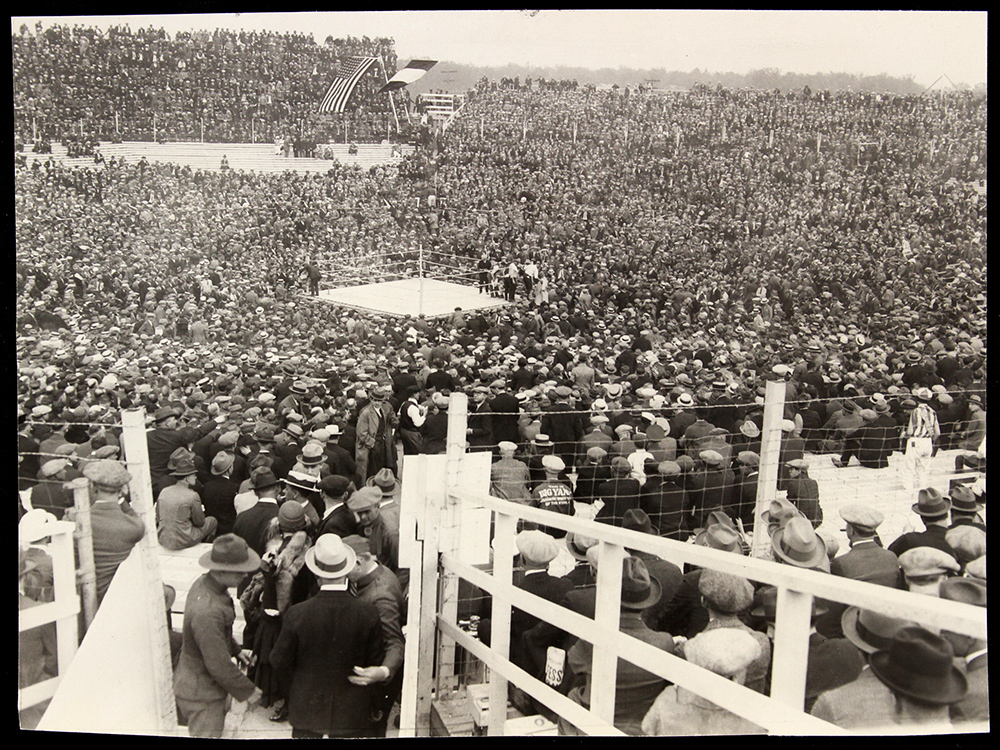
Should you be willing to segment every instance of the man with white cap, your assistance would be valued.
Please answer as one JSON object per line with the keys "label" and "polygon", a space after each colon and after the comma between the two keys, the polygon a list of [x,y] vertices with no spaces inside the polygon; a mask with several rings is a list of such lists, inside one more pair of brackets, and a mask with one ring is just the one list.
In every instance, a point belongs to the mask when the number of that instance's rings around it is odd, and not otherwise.
{"label": "man with white cap", "polygon": [[906,589],[915,593],[938,597],[942,582],[949,576],[957,575],[960,571],[960,565],[954,557],[935,547],[916,547],[903,552],[898,558]]}
{"label": "man with white cap", "polygon": [[897,556],[892,552],[883,548],[877,541],[877,529],[884,519],[884,514],[867,504],[856,503],[843,506],[838,513],[845,522],[845,529],[850,547],[848,552],[831,560],[831,573],[844,577],[890,587],[896,587],[899,574],[899,564]]}
{"label": "man with white cap", "polygon": [[500,454],[500,459],[491,465],[491,493],[501,498],[525,504],[531,504],[532,494],[529,488],[530,476],[527,464],[513,457],[517,450],[517,445],[510,441],[501,441],[498,446]]}
{"label": "man with white cap", "polygon": [[351,596],[347,577],[357,563],[357,554],[336,535],[324,533],[306,553],[305,564],[316,577],[319,588],[318,595],[287,609],[279,636],[271,651],[270,662],[274,668],[289,675],[288,709],[293,738],[350,737],[375,737],[376,729],[372,708],[377,697],[368,668],[382,665],[385,652],[385,645],[379,613],[375,606]]}
{"label": "man with white cap", "polygon": [[38,483],[31,488],[30,497],[31,507],[35,509],[44,509],[54,514],[58,519],[62,518],[66,510],[74,506],[73,493],[65,486],[69,479],[70,461],[63,458],[48,459],[43,463],[38,473]]}
{"label": "man with white cap", "polygon": [[[556,455],[547,455],[542,457],[542,463],[545,473],[545,479],[534,487],[531,494],[532,504],[537,508],[567,515],[573,515],[574,511],[573,496],[573,490],[569,481],[560,480],[560,474],[567,468],[562,458]],[[543,527],[542,530],[556,538],[565,537],[566,531],[557,527]]]}

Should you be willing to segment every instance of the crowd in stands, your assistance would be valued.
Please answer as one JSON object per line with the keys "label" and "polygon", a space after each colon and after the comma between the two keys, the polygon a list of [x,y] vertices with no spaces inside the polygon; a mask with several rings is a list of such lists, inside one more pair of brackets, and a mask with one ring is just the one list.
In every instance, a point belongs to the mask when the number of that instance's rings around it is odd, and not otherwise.
{"label": "crowd in stands", "polygon": [[[149,417],[151,470],[158,499],[166,492],[160,536],[174,546],[237,537],[281,577],[259,584],[267,624],[248,634],[259,698],[295,709],[293,694],[270,670],[286,668],[275,624],[313,589],[317,561],[365,560],[365,577],[381,566],[406,594],[406,571],[398,566],[399,453],[443,453],[449,392],[470,394],[469,449],[494,453],[492,492],[508,499],[744,554],[739,528],[752,529],[765,381],[778,378],[787,386],[779,487],[785,494],[768,511],[775,561],[858,578],[844,559],[869,544],[891,569],[882,584],[985,605],[985,483],[922,490],[913,507],[928,529],[882,550],[870,508],[841,509],[853,549],[837,556],[836,542],[821,536],[822,505],[803,457],[814,452],[878,473],[895,453],[919,463],[941,450],[956,450],[957,468],[985,469],[986,350],[986,105],[968,96],[893,97],[858,93],[781,94],[701,88],[677,95],[564,86],[532,87],[483,85],[458,119],[400,165],[363,171],[334,165],[325,175],[198,171],[179,165],[109,160],[99,168],[67,168],[53,161],[15,164],[19,488],[56,516],[72,506],[72,496],[51,489],[117,453],[119,409],[142,408]],[[66,86],[132,86],[112,94],[132,103],[131,128],[146,106],[134,97],[164,75],[200,95],[242,100],[234,85],[284,80],[290,103],[319,97],[332,60],[383,41],[318,45],[296,35],[185,35],[59,28],[15,36],[15,101],[27,106],[34,79]],[[877,645],[870,616],[817,603],[816,630],[830,644],[811,640],[808,709],[839,724],[980,719],[985,708],[970,671],[986,645],[883,621]],[[640,638],[766,693],[769,679],[768,594],[739,577],[674,570],[666,561],[635,557],[624,566],[622,627]],[[422,248],[458,270],[460,278],[513,303],[495,312],[461,311],[435,320],[335,311],[314,297],[322,282],[355,283],[414,273]],[[753,730],[638,669],[620,671],[617,725],[632,734]],[[517,538],[521,565],[541,571],[561,553],[581,564],[549,590],[552,600],[593,617],[593,558],[585,541],[551,529],[524,528]],[[542,677],[550,645],[566,653],[564,693],[588,705],[589,651],[544,623],[525,623],[515,650],[519,666]],[[398,640],[392,624],[357,688],[377,682],[378,725],[342,731],[382,733],[400,673],[387,648]],[[968,676],[942,667],[931,690],[907,694],[908,654],[968,658]],[[96,108],[91,132],[108,133],[107,88],[87,89],[78,100]],[[77,79],[65,73],[98,59],[129,67],[128,84],[101,68]],[[211,121],[214,137],[246,139],[244,116]],[[843,710],[864,688],[875,718]],[[67,124],[79,116],[66,97],[52,112]],[[177,128],[189,132],[195,120],[177,110]],[[272,121],[284,133],[287,112]]]}
{"label": "crowd in stands", "polygon": [[391,38],[328,38],[322,45],[306,34],[225,30],[180,32],[171,37],[163,29],[110,26],[106,31],[92,27],[54,24],[43,29],[40,23],[33,30],[25,25],[12,35],[15,132],[23,138],[33,137],[33,126],[41,129],[41,136],[57,139],[81,127],[107,141],[116,135],[123,140],[197,140],[216,142],[267,142],[287,132],[304,133],[319,141],[343,142],[345,127],[350,137],[367,142],[383,139],[391,107],[387,96],[375,94],[383,81],[381,69],[364,77],[355,89],[344,117],[315,112],[342,61],[355,55],[378,56],[390,76],[395,72],[396,58]]}

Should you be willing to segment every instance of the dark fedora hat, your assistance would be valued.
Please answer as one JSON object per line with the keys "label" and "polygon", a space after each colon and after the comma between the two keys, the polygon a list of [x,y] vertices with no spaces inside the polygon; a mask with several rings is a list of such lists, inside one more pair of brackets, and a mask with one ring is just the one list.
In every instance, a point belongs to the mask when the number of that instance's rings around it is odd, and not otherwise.
{"label": "dark fedora hat", "polygon": [[658,602],[662,593],[662,588],[660,583],[656,578],[651,576],[644,562],[639,558],[630,556],[625,558],[623,562],[621,594],[621,608],[632,610],[644,610]]}
{"label": "dark fedora hat", "polygon": [[950,641],[920,626],[908,626],[897,631],[889,648],[877,651],[870,656],[870,666],[876,677],[895,692],[922,702],[937,705],[950,705],[962,699],[967,693],[967,682],[965,676],[953,663],[954,653]]}
{"label": "dark fedora hat", "polygon": [[982,506],[978,504],[970,487],[962,484],[957,484],[950,490],[951,510],[963,513],[974,514],[981,510]]}

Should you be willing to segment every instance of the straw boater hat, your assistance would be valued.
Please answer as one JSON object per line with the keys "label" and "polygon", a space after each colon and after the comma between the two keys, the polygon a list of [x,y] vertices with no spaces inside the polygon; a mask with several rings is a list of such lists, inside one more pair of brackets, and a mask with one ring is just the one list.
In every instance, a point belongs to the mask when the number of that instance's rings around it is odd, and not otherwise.
{"label": "straw boater hat", "polygon": [[306,566],[316,575],[323,578],[339,578],[344,577],[355,567],[357,560],[356,552],[350,546],[345,545],[341,537],[334,534],[323,534],[318,538],[313,546],[306,552],[305,561]]}

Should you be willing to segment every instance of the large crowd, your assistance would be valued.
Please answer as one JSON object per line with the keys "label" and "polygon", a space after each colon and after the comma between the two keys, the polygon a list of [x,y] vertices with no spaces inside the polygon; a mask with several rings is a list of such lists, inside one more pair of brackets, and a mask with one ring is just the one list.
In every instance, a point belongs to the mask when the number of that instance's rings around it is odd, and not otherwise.
{"label": "large crowd", "polygon": [[[104,140],[152,140],[226,142],[271,142],[277,137],[309,135],[320,141],[343,142],[345,126],[353,139],[378,141],[386,134],[386,118],[392,114],[387,95],[376,95],[384,77],[395,73],[396,59],[391,38],[329,38],[319,45],[311,34],[220,30],[179,32],[172,37],[165,31],[151,27],[132,30],[127,23],[104,30],[80,25],[25,26],[12,36],[15,130],[17,137],[30,141],[34,128],[53,140],[82,129]],[[358,55],[379,57],[377,72],[360,79],[344,118],[316,114],[316,103],[323,98],[341,62]]]}
{"label": "large crowd", "polygon": [[[956,469],[985,470],[986,386],[986,104],[965,94],[917,97],[835,92],[785,94],[704,88],[674,95],[562,85],[481,85],[458,118],[400,164],[363,171],[335,165],[324,175],[199,171],[176,165],[110,160],[89,170],[39,160],[15,165],[19,484],[34,512],[69,513],[74,499],[63,483],[83,473],[115,499],[122,486],[119,411],[145,410],[160,543],[174,549],[212,541],[205,568],[238,576],[248,627],[243,637],[249,678],[227,672],[227,694],[276,704],[300,736],[382,734],[399,686],[407,572],[398,562],[398,495],[402,454],[445,452],[450,392],[469,394],[468,450],[493,453],[491,492],[507,499],[743,554],[742,533],[752,531],[766,381],[785,382],[779,500],[768,511],[774,558],[780,562],[985,605],[985,484],[955,484],[949,497],[927,488],[913,506],[928,528],[882,547],[872,508],[841,508],[852,550],[837,556],[837,543],[821,534],[823,507],[803,456],[832,453],[836,465],[879,470],[899,453],[915,468],[941,450],[956,450]],[[818,602],[806,708],[842,726],[983,718],[971,665],[986,645],[879,620],[873,614]],[[644,640],[767,693],[773,595],[736,576],[692,573],[636,552],[624,565],[622,629]],[[59,69],[43,53],[64,61],[122,59],[153,77],[182,59],[224,87],[209,61],[284,41],[276,78],[295,81],[321,48],[299,37],[206,38],[57,28],[56,33],[15,36],[15,101],[21,77]],[[336,310],[315,296],[321,286],[376,281],[416,272],[418,258],[436,259],[460,280],[512,303],[497,311],[461,311],[436,319]],[[358,656],[332,694],[353,708],[339,720],[302,709],[303,689],[329,690],[290,656],[289,632],[303,639],[326,591],[359,591],[377,581],[347,627]],[[619,670],[616,725],[633,735],[757,731],[636,667]],[[594,557],[587,540],[527,524],[516,539],[524,588],[593,617]],[[561,674],[553,686],[589,706],[589,645],[516,611],[511,659],[534,675]],[[938,698],[905,693],[907,653],[968,657],[968,675],[938,674]],[[217,707],[188,690],[194,663],[187,618],[175,656],[191,733],[222,731]],[[102,587],[131,547],[110,541]],[[838,712],[864,690],[871,712]],[[557,557],[577,564],[563,577],[545,572]],[[246,137],[218,119],[218,137]],[[478,634],[490,639],[488,604]],[[516,706],[544,710],[515,692]],[[566,661],[548,671],[551,648]]]}

